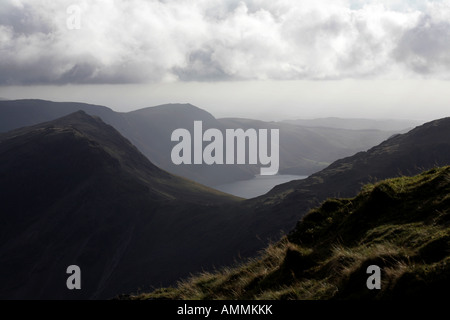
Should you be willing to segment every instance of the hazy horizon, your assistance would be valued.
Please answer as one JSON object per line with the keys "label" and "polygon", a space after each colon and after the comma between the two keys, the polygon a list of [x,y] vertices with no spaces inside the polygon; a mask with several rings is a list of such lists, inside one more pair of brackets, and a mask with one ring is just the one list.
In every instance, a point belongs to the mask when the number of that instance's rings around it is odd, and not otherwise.
{"label": "hazy horizon", "polygon": [[330,117],[378,119],[404,119],[424,122],[448,116],[450,67],[450,0],[389,1],[381,0],[327,0],[300,2],[287,0],[143,1],[55,1],[7,0],[0,3],[0,97],[11,99],[34,98],[56,101],[73,101],[104,105],[121,112],[170,103],[190,103],[211,113],[216,117],[240,117],[264,120],[307,119]]}
{"label": "hazy horizon", "polygon": [[[441,118],[448,117],[447,106],[450,102],[448,95],[439,94],[424,90],[413,96],[403,99],[409,107],[408,112],[397,109],[399,97],[390,101],[386,96],[376,97],[376,91],[371,94],[372,99],[360,98],[346,97],[343,91],[341,102],[327,101],[327,97],[319,95],[315,97],[309,92],[304,100],[292,99],[281,105],[277,104],[274,97],[249,96],[239,101],[239,97],[235,96],[229,97],[228,90],[215,91],[225,99],[205,96],[192,91],[177,99],[173,97],[182,96],[179,89],[174,93],[170,93],[169,87],[182,87],[186,91],[196,84],[190,83],[170,83],[172,84],[110,85],[93,85],[41,86],[23,86],[0,87],[0,97],[10,100],[27,99],[39,99],[57,102],[76,102],[106,106],[117,112],[129,112],[144,108],[168,104],[181,104],[188,103],[207,111],[217,118],[246,118],[267,121],[278,121],[300,119],[310,120],[325,118],[386,120],[404,120],[422,122],[426,122]],[[147,87],[166,86],[164,92],[154,96],[140,95]],[[260,82],[259,84],[245,83],[249,90],[257,90],[258,86],[284,86],[279,83]],[[442,109],[427,107],[427,103],[422,102],[428,96],[434,96]],[[225,87],[239,86],[239,83],[223,83]],[[326,90],[326,84],[312,84],[321,87]],[[357,107],[365,102],[366,107]],[[200,88],[209,84],[199,84]],[[428,88],[435,89],[436,85]],[[289,85],[283,89],[288,90]],[[342,81],[339,85],[345,85]]]}

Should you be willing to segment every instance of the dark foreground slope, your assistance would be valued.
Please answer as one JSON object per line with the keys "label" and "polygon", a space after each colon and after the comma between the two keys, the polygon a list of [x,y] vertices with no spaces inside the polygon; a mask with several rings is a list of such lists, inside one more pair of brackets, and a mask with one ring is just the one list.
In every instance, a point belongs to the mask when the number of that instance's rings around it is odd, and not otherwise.
{"label": "dark foreground slope", "polygon": [[[112,127],[82,112],[77,112],[64,118],[0,135],[0,202],[2,206],[0,217],[0,299],[28,298],[107,298],[122,292],[136,291],[141,285],[171,283],[180,277],[209,266],[230,263],[240,250],[253,252],[256,248],[239,245],[251,239],[242,232],[234,236],[239,230],[235,223],[240,223],[244,229],[248,221],[231,208],[241,200],[170,174],[156,167]],[[66,289],[66,268],[70,265],[79,265],[82,272],[82,290],[73,292]]]}
{"label": "dark foreground slope", "polygon": [[[427,171],[415,177],[404,177],[387,180],[371,185],[366,185],[356,198],[344,199],[329,199],[308,214],[286,238],[265,250],[259,259],[254,259],[244,265],[217,273],[206,273],[182,282],[175,288],[161,289],[151,293],[122,298],[145,299],[159,298],[182,299],[394,299],[449,300],[448,288],[450,284],[450,166]],[[381,267],[381,290],[368,290],[366,283],[369,276],[366,271],[371,264]]]}

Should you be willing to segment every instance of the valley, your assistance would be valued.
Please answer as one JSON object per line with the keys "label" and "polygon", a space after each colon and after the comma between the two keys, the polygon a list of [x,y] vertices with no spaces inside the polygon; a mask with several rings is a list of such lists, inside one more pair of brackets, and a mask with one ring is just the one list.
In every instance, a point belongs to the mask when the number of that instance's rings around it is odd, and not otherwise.
{"label": "valley", "polygon": [[[174,285],[178,281],[202,270],[211,272],[219,267],[232,265],[237,260],[253,257],[270,243],[289,233],[306,214],[329,198],[354,197],[365,184],[396,176],[413,175],[437,166],[444,166],[450,162],[450,120],[446,118],[427,123],[404,134],[397,135],[368,150],[340,160],[302,180],[296,180],[276,186],[266,194],[247,200],[226,194],[158,168],[135,146],[112,126],[104,122],[100,117],[78,111],[60,118],[0,134],[0,184],[3,190],[0,197],[3,207],[2,214],[0,256],[0,297],[4,299],[108,299],[120,294],[130,294],[142,290],[150,292],[157,287]],[[79,265],[83,274],[83,290],[69,292],[65,286],[66,268],[71,265]]]}

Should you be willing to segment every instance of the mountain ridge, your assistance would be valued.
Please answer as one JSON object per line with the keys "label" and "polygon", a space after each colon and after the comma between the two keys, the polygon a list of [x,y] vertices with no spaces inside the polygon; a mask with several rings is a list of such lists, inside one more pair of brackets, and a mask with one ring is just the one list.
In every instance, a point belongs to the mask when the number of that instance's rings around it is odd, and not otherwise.
{"label": "mountain ridge", "polygon": [[312,127],[328,127],[346,129],[354,129],[358,130],[366,128],[368,129],[387,130],[403,130],[408,128],[412,128],[424,122],[404,119],[393,120],[395,119],[375,119],[353,118],[325,117],[327,118],[306,119],[286,120],[282,122]]}
{"label": "mountain ridge", "polygon": [[[181,183],[182,179],[174,176],[152,164],[140,151],[125,138],[121,136],[119,138],[119,133],[112,126],[105,123],[98,117],[90,116],[83,111],[79,111],[64,117],[60,118],[55,121],[45,122],[35,126],[27,127],[11,131],[5,134],[0,135],[0,141],[20,135],[31,130],[32,134],[43,129],[47,135],[62,129],[67,133],[72,133],[74,137],[78,136],[87,138],[90,144],[101,148],[113,159],[128,169],[132,169],[139,165],[150,171],[157,178],[162,178],[175,180],[174,184]],[[115,148],[115,144],[120,144],[122,153],[116,155],[111,151]],[[191,184],[202,189],[203,192],[209,190],[192,181]],[[220,192],[213,190],[214,194],[221,194]],[[101,140],[101,146],[95,140]]]}
{"label": "mountain ridge", "polygon": [[[231,262],[237,254],[241,237],[248,238],[246,234],[230,239],[225,238],[237,227],[226,221],[233,218],[248,224],[245,217],[241,217],[231,209],[240,199],[170,174],[156,167],[112,127],[83,112],[78,112],[60,119],[0,135],[0,185],[6,186],[0,197],[3,206],[0,229],[0,280],[2,284],[0,297],[4,299],[80,299],[107,298],[122,290],[134,290],[143,283],[170,283],[179,277],[204,267]],[[72,264],[80,266],[83,272],[84,290],[72,292],[65,287],[65,269]],[[204,243],[203,237],[209,238],[211,243]],[[245,250],[253,251],[254,243]],[[222,249],[220,254],[214,253],[215,249]],[[221,237],[213,241],[213,234]]]}
{"label": "mountain ridge", "polygon": [[[360,152],[352,156],[337,160],[324,170],[313,175],[308,179],[297,182],[291,182],[274,188],[268,194],[273,194],[279,192],[283,189],[291,187],[296,188],[300,188],[302,184],[310,183],[310,181],[318,181],[339,172],[339,169],[351,166],[357,166],[361,176],[358,182],[362,183],[364,175],[364,170],[380,179],[394,176],[403,170],[405,174],[414,174],[423,168],[418,167],[408,159],[409,163],[406,163],[406,154],[410,152],[409,157],[414,156],[413,160],[421,164],[418,166],[446,165],[450,156],[450,142],[446,137],[450,136],[450,117],[447,117],[429,122],[415,128],[407,133],[397,135],[364,152]],[[396,159],[390,159],[380,164],[384,155],[395,155]],[[396,161],[391,169],[388,162],[393,160]],[[372,164],[372,168],[365,168],[367,163]],[[424,147],[429,147],[426,152],[420,149]],[[348,177],[342,177],[341,180],[348,180]],[[429,148],[431,144],[434,148]]]}
{"label": "mountain ridge", "polygon": [[129,112],[116,112],[104,106],[67,102],[61,103],[35,99],[35,100],[0,101],[0,131],[6,131],[55,119],[81,109],[90,114],[101,117],[103,121],[111,125],[134,144],[151,162],[165,170],[209,186],[216,186],[235,181],[251,179],[259,172],[259,165],[240,165],[236,166],[206,165],[174,165],[170,159],[171,149],[175,144],[170,139],[172,131],[179,128],[188,129],[192,135],[194,121],[202,121],[204,129],[215,128],[224,131],[229,127],[234,128],[240,127],[247,129],[252,127],[265,128],[280,128],[280,174],[309,175],[324,168],[333,161],[377,144],[397,132],[340,130],[325,128],[305,128],[289,124],[278,122],[245,121],[241,120],[217,119],[208,112],[190,104],[169,104],[141,109]]}

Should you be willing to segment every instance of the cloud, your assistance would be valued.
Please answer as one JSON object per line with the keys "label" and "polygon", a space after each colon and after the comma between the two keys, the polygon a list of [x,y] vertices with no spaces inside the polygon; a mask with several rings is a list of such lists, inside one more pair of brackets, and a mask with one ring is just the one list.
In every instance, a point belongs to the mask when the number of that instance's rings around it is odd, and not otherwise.
{"label": "cloud", "polygon": [[418,22],[414,27],[407,30],[399,40],[398,45],[394,52],[394,56],[397,61],[405,65],[410,71],[424,75],[447,74],[450,72],[450,4],[433,4],[428,13],[421,16]]}
{"label": "cloud", "polygon": [[[51,1],[29,0],[4,0],[0,5],[0,84],[131,83],[170,81],[200,81],[328,79],[413,76],[447,78],[450,73],[449,65],[450,1],[354,1],[334,0],[308,1],[282,0],[278,1],[264,0],[237,1],[233,0],[115,0],[73,0]],[[80,29],[71,30],[67,26],[67,8],[72,5],[80,7]]]}

